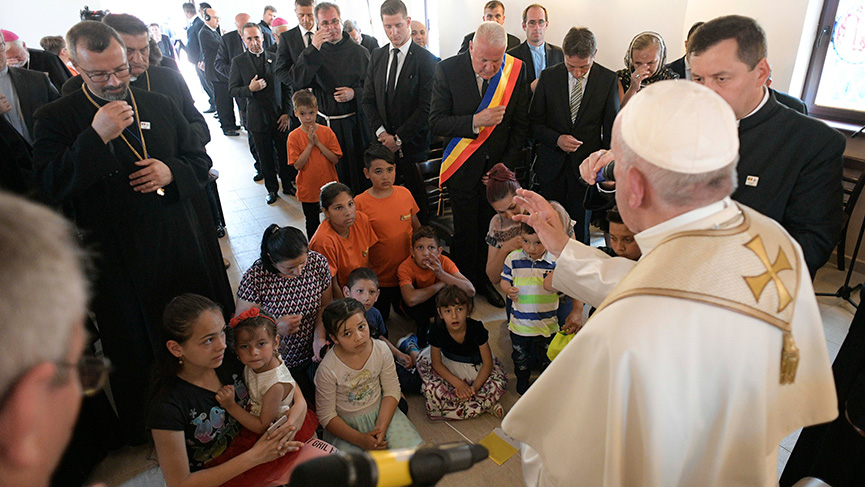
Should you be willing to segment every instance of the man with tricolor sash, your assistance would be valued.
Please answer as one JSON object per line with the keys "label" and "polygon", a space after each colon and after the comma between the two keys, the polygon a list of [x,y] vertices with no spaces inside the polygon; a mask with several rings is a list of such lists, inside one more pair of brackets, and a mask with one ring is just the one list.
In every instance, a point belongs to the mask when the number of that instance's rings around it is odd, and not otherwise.
{"label": "man with tricolor sash", "polygon": [[[552,286],[599,307],[597,311],[508,414],[502,425],[507,433],[523,443],[523,471],[527,485],[620,486],[628,485],[677,486],[777,485],[778,442],[800,427],[830,421],[839,413],[822,323],[801,247],[777,222],[729,198],[735,187],[739,147],[735,112],[719,95],[696,83],[663,81],[644,88],[619,114],[613,126],[611,153],[615,154],[616,201],[625,224],[634,231],[643,255],[636,265],[615,267],[604,253],[567,238],[549,204],[537,194],[519,189],[520,203],[530,213],[516,218],[533,226],[548,250],[558,256]],[[600,303],[589,293],[585,289],[602,289],[605,296]]]}
{"label": "man with tricolor sash", "polygon": [[437,65],[433,87],[430,115],[430,134],[445,137],[445,148],[441,170],[441,184],[447,184],[454,217],[454,248],[460,249],[452,255],[461,272],[473,282],[477,291],[492,302],[497,301],[503,306],[503,300],[487,279],[484,269],[486,247],[483,238],[494,211],[486,201],[482,177],[495,164],[501,162],[513,168],[519,158],[526,139],[529,93],[522,61],[506,54],[507,39],[504,27],[494,22],[484,22],[478,28],[467,52],[448,58]]}

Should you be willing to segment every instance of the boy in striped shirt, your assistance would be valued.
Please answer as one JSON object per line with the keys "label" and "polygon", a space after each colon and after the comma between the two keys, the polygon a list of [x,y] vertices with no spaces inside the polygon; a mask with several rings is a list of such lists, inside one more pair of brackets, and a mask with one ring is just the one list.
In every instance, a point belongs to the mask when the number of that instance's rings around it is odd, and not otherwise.
{"label": "boy in striped shirt", "polygon": [[557,293],[544,289],[544,278],[556,268],[556,258],[547,251],[532,227],[522,222],[520,232],[523,248],[512,252],[505,258],[500,285],[503,291],[511,299],[509,329],[513,347],[512,358],[514,362],[517,381],[517,391],[521,396],[528,388],[532,367],[538,365],[542,372],[550,362],[546,352],[548,347],[559,327],[557,316],[559,301]]}

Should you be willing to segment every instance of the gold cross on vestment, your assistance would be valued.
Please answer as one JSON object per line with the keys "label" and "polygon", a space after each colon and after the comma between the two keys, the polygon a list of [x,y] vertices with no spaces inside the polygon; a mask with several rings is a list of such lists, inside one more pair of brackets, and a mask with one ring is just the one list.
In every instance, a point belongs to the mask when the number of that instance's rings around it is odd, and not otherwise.
{"label": "gold cross on vestment", "polygon": [[770,281],[774,282],[777,288],[779,301],[778,308],[779,313],[792,301],[792,297],[778,276],[781,271],[793,269],[783,249],[779,247],[778,255],[774,263],[770,263],[768,255],[762,240],[761,236],[758,235],[744,245],[755,253],[766,268],[766,272],[756,276],[743,276],[754,296],[755,300],[759,301],[761,294]]}

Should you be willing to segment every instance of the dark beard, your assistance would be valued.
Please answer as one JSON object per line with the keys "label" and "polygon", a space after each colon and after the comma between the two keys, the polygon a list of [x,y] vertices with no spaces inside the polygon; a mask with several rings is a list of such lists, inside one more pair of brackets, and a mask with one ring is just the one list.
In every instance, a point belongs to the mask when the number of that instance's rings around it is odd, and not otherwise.
{"label": "dark beard", "polygon": [[128,95],[129,91],[128,85],[123,87],[122,91],[107,92],[103,90],[98,95],[99,97],[108,101],[121,101],[126,99]]}

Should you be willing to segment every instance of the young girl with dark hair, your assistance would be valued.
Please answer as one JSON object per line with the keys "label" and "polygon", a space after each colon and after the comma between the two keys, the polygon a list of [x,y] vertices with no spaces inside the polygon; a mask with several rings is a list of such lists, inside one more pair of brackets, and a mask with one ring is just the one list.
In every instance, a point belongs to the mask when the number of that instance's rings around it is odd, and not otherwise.
{"label": "young girl with dark hair", "polygon": [[276,320],[276,331],[281,337],[278,348],[281,357],[308,402],[314,403],[314,387],[312,380],[314,373],[314,362],[319,361],[318,352],[325,342],[325,334],[321,319],[321,311],[331,300],[331,276],[326,257],[316,252],[310,251],[302,231],[293,227],[280,227],[274,223],[265,230],[262,239],[260,258],[246,271],[240,283],[237,294],[237,315],[251,308],[260,308]]}
{"label": "young girl with dark hair", "polygon": [[349,187],[341,183],[333,182],[322,187],[320,201],[325,218],[310,241],[310,248],[324,255],[327,259],[333,279],[332,293],[335,299],[344,298],[342,289],[347,283],[349,274],[355,269],[361,267],[369,267],[369,250],[378,240],[367,215],[356,209],[353,193]]}
{"label": "young girl with dark hair", "polygon": [[326,307],[323,316],[324,325],[334,346],[323,359],[316,374],[316,408],[319,420],[326,430],[325,439],[341,450],[347,451],[413,448],[423,443],[420,435],[404,414],[396,408],[400,397],[400,388],[393,358],[389,349],[381,340],[372,340],[365,316],[365,308],[359,301],[348,298],[332,302]]}
{"label": "young girl with dark hair", "polygon": [[152,433],[159,464],[168,487],[178,487],[190,485],[216,487],[245,472],[274,468],[268,463],[300,448],[302,443],[288,440],[289,431],[300,426],[287,423],[271,434],[264,434],[248,448],[229,459],[217,460],[240,431],[240,424],[217,403],[216,394],[225,384],[234,387],[239,404],[245,405],[248,397],[242,378],[240,363],[231,355],[226,353],[225,326],[220,307],[208,299],[194,294],[184,294],[173,299],[165,309],[162,331],[165,346],[161,351],[155,374],[155,386],[148,417],[148,427]]}

